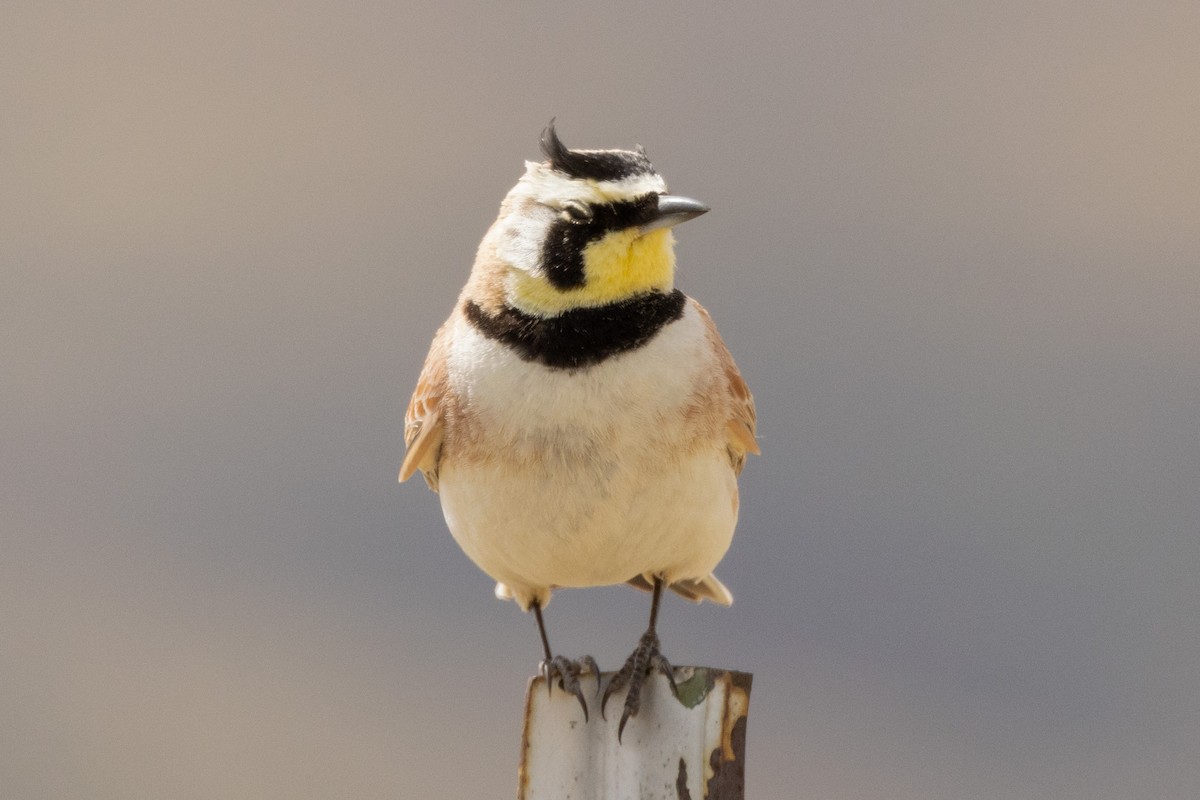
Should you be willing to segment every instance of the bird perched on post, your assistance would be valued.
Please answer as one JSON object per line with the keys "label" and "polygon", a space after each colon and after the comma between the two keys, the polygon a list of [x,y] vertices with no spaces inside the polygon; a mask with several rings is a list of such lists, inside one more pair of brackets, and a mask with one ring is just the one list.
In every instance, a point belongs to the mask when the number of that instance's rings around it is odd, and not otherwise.
{"label": "bird perched on post", "polygon": [[483,238],[472,271],[452,313],[435,336],[406,415],[402,482],[418,471],[439,495],[448,528],[465,553],[497,583],[496,595],[535,613],[544,650],[543,673],[585,703],[577,679],[585,667],[600,675],[593,659],[571,660],[552,654],[542,613],[554,589],[627,583],[652,592],[650,623],[633,653],[605,688],[601,709],[615,690],[629,686],[619,731],[638,710],[643,680],[654,669],[673,679],[655,630],[663,586],[693,601],[732,602],[732,595],[712,572],[730,545],[738,513],[737,477],[748,453],[758,453],[753,399],[707,311],[674,287],[674,226],[710,210],[698,201],[670,194],[643,150],[570,150],[558,139],[553,119],[540,140],[546,162],[526,162],[526,172],[502,202],[498,218]]}

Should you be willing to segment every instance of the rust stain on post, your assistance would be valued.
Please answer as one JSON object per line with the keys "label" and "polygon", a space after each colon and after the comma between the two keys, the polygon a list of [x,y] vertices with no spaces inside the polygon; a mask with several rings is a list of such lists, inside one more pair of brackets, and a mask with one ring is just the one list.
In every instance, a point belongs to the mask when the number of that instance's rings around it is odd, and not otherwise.
{"label": "rust stain on post", "polygon": [[525,798],[528,794],[528,763],[531,740],[531,726],[534,716],[532,712],[533,708],[532,701],[534,691],[538,678],[531,678],[527,683],[525,703],[521,750],[518,771],[518,787],[517,798]]}
{"label": "rust stain on post", "polygon": [[677,800],[692,800],[691,794],[687,786],[687,771],[685,758],[679,758],[678,774],[676,784]]}
{"label": "rust stain on post", "polygon": [[753,676],[746,673],[726,673],[722,674],[722,680],[726,682],[724,696],[724,711],[721,717],[721,733],[719,746],[713,748],[708,761],[708,776],[704,796],[708,800],[744,800],[745,752],[745,742],[749,697]]}

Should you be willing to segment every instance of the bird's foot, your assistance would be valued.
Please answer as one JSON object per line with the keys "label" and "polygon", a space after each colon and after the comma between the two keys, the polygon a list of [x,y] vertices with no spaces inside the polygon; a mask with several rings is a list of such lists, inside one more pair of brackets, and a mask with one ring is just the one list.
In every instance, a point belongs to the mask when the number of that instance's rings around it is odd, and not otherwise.
{"label": "bird's foot", "polygon": [[601,700],[601,712],[603,717],[606,704],[610,696],[624,686],[628,686],[624,707],[618,729],[618,741],[620,741],[626,724],[629,718],[637,715],[640,705],[641,692],[646,677],[656,670],[667,678],[673,694],[678,694],[671,664],[660,654],[658,637],[653,630],[647,630],[640,639],[638,645],[619,671],[612,676],[604,690]]}
{"label": "bird's foot", "polygon": [[577,660],[571,660],[561,656],[556,656],[547,661],[542,661],[538,670],[546,682],[548,694],[551,690],[553,683],[557,682],[559,688],[574,695],[580,703],[586,722],[588,721],[588,708],[578,679],[585,671],[590,672],[597,678],[597,693],[599,692],[600,670],[596,661],[590,656],[584,656]]}

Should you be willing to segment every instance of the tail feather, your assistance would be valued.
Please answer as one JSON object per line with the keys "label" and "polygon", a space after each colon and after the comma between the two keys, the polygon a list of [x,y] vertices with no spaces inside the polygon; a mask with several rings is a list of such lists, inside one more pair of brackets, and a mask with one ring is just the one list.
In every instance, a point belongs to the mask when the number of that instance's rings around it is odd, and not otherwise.
{"label": "tail feather", "polygon": [[[672,591],[690,601],[698,603],[706,599],[721,605],[730,606],[733,601],[733,596],[726,586],[712,574],[702,578],[677,581],[668,585]],[[626,582],[639,590],[648,592],[653,590],[653,582],[644,575],[637,575]]]}

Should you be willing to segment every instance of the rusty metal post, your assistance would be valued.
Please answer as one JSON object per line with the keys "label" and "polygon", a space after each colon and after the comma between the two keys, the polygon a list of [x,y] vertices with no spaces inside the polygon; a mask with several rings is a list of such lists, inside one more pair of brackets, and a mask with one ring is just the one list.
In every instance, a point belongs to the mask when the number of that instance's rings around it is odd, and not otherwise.
{"label": "rusty metal post", "polygon": [[589,675],[581,679],[584,694],[589,698],[590,719],[587,723],[575,697],[557,688],[548,696],[544,679],[537,676],[528,685],[517,800],[744,800],[745,741],[751,674],[704,667],[675,667],[679,696],[673,696],[665,676],[652,675],[643,689],[641,710],[625,727],[622,744],[617,740],[617,727],[624,699],[624,690],[613,695],[608,705],[607,721],[600,716],[596,695],[597,679]]}

